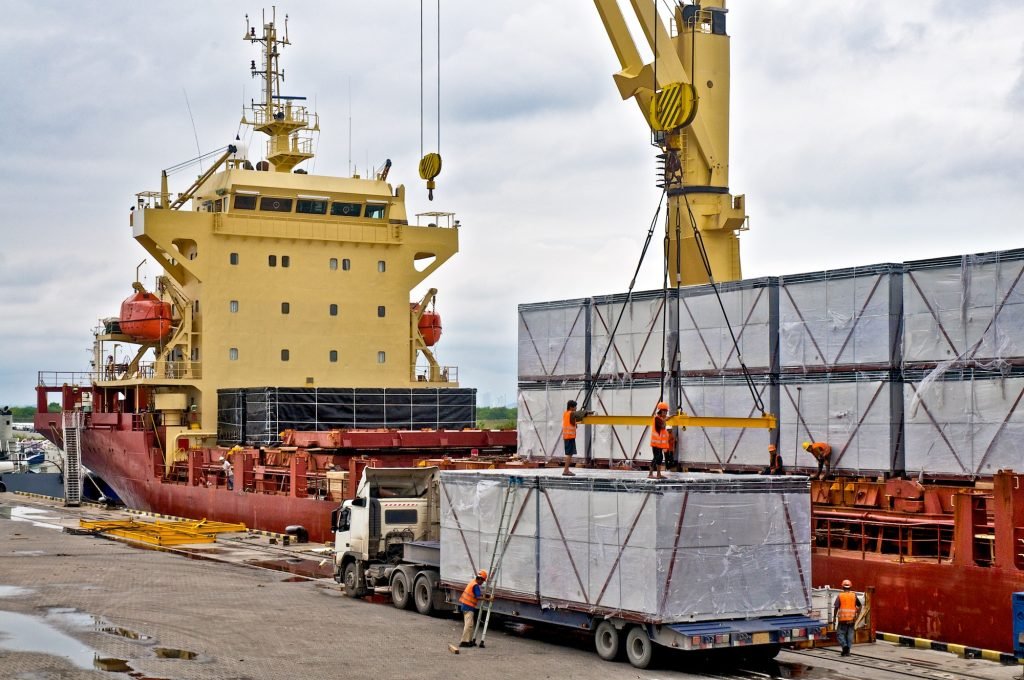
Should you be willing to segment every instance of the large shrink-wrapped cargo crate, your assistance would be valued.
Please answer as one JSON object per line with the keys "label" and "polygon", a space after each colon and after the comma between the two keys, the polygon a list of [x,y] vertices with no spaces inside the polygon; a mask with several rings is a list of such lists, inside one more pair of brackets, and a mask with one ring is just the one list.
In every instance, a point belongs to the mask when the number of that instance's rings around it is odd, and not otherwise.
{"label": "large shrink-wrapped cargo crate", "polygon": [[[770,430],[757,428],[701,428],[696,427],[677,431],[680,439],[680,460],[686,466],[707,469],[756,470],[768,466],[767,446],[770,442]],[[689,415],[707,417],[731,417],[750,418],[760,416],[746,381],[738,377],[685,378],[681,386],[682,400],[681,409]],[[769,380],[767,376],[753,376],[754,387],[767,411],[771,409]]]}
{"label": "large shrink-wrapped cargo crate", "polygon": [[589,308],[589,301],[581,299],[519,305],[518,314],[518,380],[527,381],[562,379],[583,379],[586,369],[587,328]]}
{"label": "large shrink-wrapped cargo crate", "polygon": [[809,482],[806,478],[670,473],[667,480],[655,483],[640,473],[588,470],[566,479],[558,470],[445,471],[441,473],[441,579],[456,586],[468,582],[479,569],[488,567],[494,549],[506,490],[511,483],[515,491],[511,530],[495,586],[500,596],[521,598],[545,607],[563,607],[604,615],[624,615],[651,622],[684,622],[807,613],[810,606],[810,515]]}
{"label": "large shrink-wrapped cargo crate", "polygon": [[[681,357],[680,368],[685,373],[711,374],[734,373],[741,370],[740,359],[729,331],[730,325],[737,340],[744,363],[754,372],[771,372],[777,370],[778,279],[774,276],[717,284],[722,307],[711,285],[693,286],[680,289],[679,340]],[[723,317],[722,305],[726,313]]]}
{"label": "large shrink-wrapped cargo crate", "polygon": [[1006,374],[971,369],[939,371],[906,371],[904,381],[906,455],[906,473],[937,477],[964,477],[989,476],[1001,469],[1021,468],[1021,452],[1024,447],[1024,373],[1018,369]]}
{"label": "large shrink-wrapped cargo crate", "polygon": [[899,363],[902,266],[897,264],[881,264],[872,266],[799,274],[779,277],[779,332],[780,364],[783,371],[820,372],[855,366],[860,370],[888,370]]}
{"label": "large shrink-wrapped cargo crate", "polygon": [[[665,345],[665,316],[666,296],[664,290],[638,292],[630,296],[624,294],[594,298],[591,313],[591,368],[593,375],[598,377],[629,376],[638,378],[660,374]],[[614,329],[614,338],[609,349],[609,342]],[[669,296],[674,297],[675,291],[671,290]],[[675,304],[669,299],[668,305]]]}
{"label": "large shrink-wrapped cargo crate", "polygon": [[784,464],[791,469],[817,472],[817,461],[800,447],[803,441],[825,441],[832,447],[831,464],[833,469],[848,474],[880,474],[900,468],[899,452],[902,411],[901,384],[892,382],[889,372],[866,372],[862,373],[834,373],[810,376],[783,376],[780,385],[780,447]]}
{"label": "large shrink-wrapped cargo crate", "polygon": [[1024,249],[906,262],[903,286],[904,330],[903,361],[908,364],[929,364],[952,360],[985,364],[997,361],[1021,364],[1024,357]]}

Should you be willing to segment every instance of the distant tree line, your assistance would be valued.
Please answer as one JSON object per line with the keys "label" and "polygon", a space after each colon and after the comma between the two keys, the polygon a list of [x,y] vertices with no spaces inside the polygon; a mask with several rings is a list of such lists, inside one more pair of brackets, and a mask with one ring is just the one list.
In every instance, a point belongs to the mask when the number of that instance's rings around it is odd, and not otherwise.
{"label": "distant tree line", "polygon": [[[33,406],[14,406],[9,407],[15,419],[20,421],[29,420],[33,418],[37,411],[37,408]],[[56,413],[61,411],[60,403],[55,402],[50,402],[48,405],[48,411]]]}
{"label": "distant tree line", "polygon": [[479,427],[490,429],[512,429],[516,427],[517,415],[517,409],[509,407],[481,407],[477,406],[477,419]]}

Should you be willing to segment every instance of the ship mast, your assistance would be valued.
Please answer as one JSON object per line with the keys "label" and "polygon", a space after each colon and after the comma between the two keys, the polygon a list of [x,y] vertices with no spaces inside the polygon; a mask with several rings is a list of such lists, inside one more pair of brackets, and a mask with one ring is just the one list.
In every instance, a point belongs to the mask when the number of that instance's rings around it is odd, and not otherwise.
{"label": "ship mast", "polygon": [[262,45],[261,67],[257,67],[256,60],[251,60],[251,76],[264,78],[263,101],[259,103],[253,102],[249,110],[251,119],[243,113],[242,124],[251,125],[253,129],[270,137],[267,145],[265,159],[273,170],[279,172],[289,172],[298,164],[313,157],[311,133],[319,131],[318,118],[313,112],[314,125],[310,127],[310,114],[305,106],[294,102],[304,101],[306,97],[288,96],[281,94],[281,84],[284,80],[284,72],[279,63],[280,52],[283,47],[289,44],[286,14],[283,36],[279,37],[276,22],[276,9],[272,9],[271,21],[264,20],[262,37],[256,34],[256,28],[250,24],[246,14],[246,30],[243,40]]}

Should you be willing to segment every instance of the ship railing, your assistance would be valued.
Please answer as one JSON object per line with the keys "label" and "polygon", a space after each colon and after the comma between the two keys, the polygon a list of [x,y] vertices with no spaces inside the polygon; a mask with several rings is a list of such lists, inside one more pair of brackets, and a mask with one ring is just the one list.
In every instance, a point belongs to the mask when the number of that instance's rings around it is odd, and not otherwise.
{"label": "ship railing", "polygon": [[39,371],[37,385],[43,387],[60,387],[66,385],[72,386],[79,385],[86,385],[90,386],[96,381],[101,379],[101,373],[96,371],[86,372]]}
{"label": "ship railing", "polygon": [[[441,383],[458,383],[458,366],[439,366],[438,378],[434,380],[434,384]],[[415,373],[417,382],[431,382],[431,367],[426,364],[417,364],[415,367]]]}
{"label": "ship railing", "polygon": [[884,521],[880,520],[844,518],[816,517],[814,523],[814,546],[829,555],[835,550],[860,552],[863,560],[868,554],[897,556],[900,564],[908,560],[946,562],[953,561],[953,527],[950,522],[923,520]]}
{"label": "ship railing", "polygon": [[193,361],[167,361],[165,362],[141,362],[136,370],[130,377],[142,379],[196,379],[201,378],[201,363]]}
{"label": "ship railing", "polygon": [[310,137],[293,134],[282,141],[276,138],[272,138],[266,142],[267,157],[273,156],[279,154],[289,154],[293,153],[311,155],[313,151],[312,139]]}
{"label": "ship railing", "polygon": [[280,106],[270,107],[278,110],[268,113],[268,107],[262,104],[256,104],[251,110],[253,120],[250,123],[255,127],[261,127],[274,120],[290,123],[296,123],[307,127],[309,123],[309,112],[307,107],[289,104],[283,107]]}

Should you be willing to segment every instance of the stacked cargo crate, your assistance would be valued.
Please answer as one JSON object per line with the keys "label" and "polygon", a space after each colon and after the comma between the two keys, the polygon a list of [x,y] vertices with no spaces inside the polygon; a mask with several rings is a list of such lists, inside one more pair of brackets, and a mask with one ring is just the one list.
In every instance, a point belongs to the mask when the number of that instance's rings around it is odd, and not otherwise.
{"label": "stacked cargo crate", "polygon": [[[767,410],[780,418],[779,448],[789,469],[813,471],[814,460],[800,448],[803,441],[826,441],[833,446],[833,468],[852,475],[919,474],[935,477],[979,477],[1014,465],[1019,442],[1024,441],[1024,368],[1024,249],[748,280],[719,285],[725,317],[710,285],[658,291],[520,306],[519,349],[520,401],[519,425],[520,451],[532,457],[560,456],[561,415],[569,398],[580,400],[589,385],[596,387],[590,407],[600,414],[649,415],[660,398],[692,415],[748,417],[757,414],[725,321],[729,321],[756,389]],[[680,433],[680,459],[691,469],[755,470],[766,466],[769,433],[763,430],[696,428]],[[591,458],[633,463],[650,460],[647,428],[598,426],[585,428],[584,438]],[[627,309],[610,349],[607,342],[624,304]]]}

